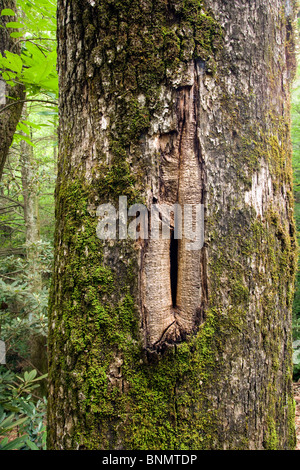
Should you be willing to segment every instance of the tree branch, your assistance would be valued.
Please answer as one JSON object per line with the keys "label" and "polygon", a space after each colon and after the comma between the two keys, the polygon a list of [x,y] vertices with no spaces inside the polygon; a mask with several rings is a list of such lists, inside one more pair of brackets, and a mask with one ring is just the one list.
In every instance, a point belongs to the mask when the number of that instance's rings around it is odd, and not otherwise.
{"label": "tree branch", "polygon": [[0,113],[1,113],[5,111],[9,108],[19,103],[36,102],[44,103],[53,105],[57,106],[57,102],[45,100],[34,99],[28,100],[18,100],[5,106],[1,109],[0,108]]}
{"label": "tree branch", "polygon": [[11,202],[12,202],[16,203],[14,204],[21,207],[24,208],[24,204],[20,203],[22,202],[17,201],[12,198],[5,196],[1,195],[0,197],[0,201],[1,199],[5,199]]}

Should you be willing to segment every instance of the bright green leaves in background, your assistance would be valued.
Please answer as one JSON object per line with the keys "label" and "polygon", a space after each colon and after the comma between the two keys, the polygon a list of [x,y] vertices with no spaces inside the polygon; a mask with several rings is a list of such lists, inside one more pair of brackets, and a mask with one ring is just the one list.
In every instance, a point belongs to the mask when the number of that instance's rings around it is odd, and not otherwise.
{"label": "bright green leaves in background", "polygon": [[[39,387],[39,382],[45,378],[45,376],[37,377],[37,371],[33,370],[29,372],[25,372],[23,377],[12,372],[0,365],[0,450],[46,450],[46,431],[44,419],[46,404],[46,400],[32,401],[32,397],[36,388]],[[16,439],[11,437],[17,435]]]}
{"label": "bright green leaves in background", "polygon": [[[46,448],[46,435],[45,422],[46,402],[45,364],[35,361],[45,354],[44,340],[47,332],[48,293],[53,254],[54,210],[54,190],[56,177],[57,145],[57,114],[58,80],[56,68],[56,0],[16,0],[16,11],[5,9],[0,12],[5,19],[6,35],[15,39],[16,48],[0,53],[0,77],[7,82],[7,95],[15,85],[21,83],[26,91],[22,120],[18,124],[5,166],[0,186],[0,320],[1,340],[6,342],[6,366],[0,366],[0,450],[18,449],[23,450],[38,450]],[[40,356],[32,354],[32,338],[37,338],[42,346],[38,349]],[[7,100],[0,112],[14,105],[13,99]],[[28,238],[28,231],[35,229],[35,240]],[[38,382],[42,385],[36,390]]]}
{"label": "bright green leaves in background", "polygon": [[50,97],[56,96],[58,92],[58,84],[56,72],[56,62],[57,58],[56,51],[52,51],[50,52],[33,43],[27,42],[26,45],[26,51],[22,53],[21,57],[23,62],[23,67],[21,73],[21,80],[28,86],[30,86],[33,93],[38,93],[43,92],[47,94],[51,93]]}
{"label": "bright green leaves in background", "polygon": [[1,16],[15,16],[15,12],[11,9],[4,9],[3,11],[2,9]]}
{"label": "bright green leaves in background", "polygon": [[[22,45],[20,54],[5,50],[3,56],[0,52],[0,74],[7,84],[13,87],[18,83],[22,83],[26,90],[26,102],[39,102],[44,106],[40,111],[47,120],[45,125],[52,126],[56,125],[58,110],[56,103],[58,96],[58,77],[56,67],[57,58],[56,47],[56,1],[50,0],[17,0],[17,12],[7,8],[1,11],[1,16],[12,17],[6,24],[7,33]],[[31,122],[21,121],[18,126],[14,139],[14,144],[23,140],[32,146],[31,129],[41,129],[42,125],[37,125]]]}
{"label": "bright green leaves in background", "polygon": [[56,54],[56,2],[49,0],[34,0],[30,1],[18,0],[16,13],[10,9],[5,9],[1,11],[1,16],[11,16],[12,20],[5,25],[10,36],[19,40],[22,47],[20,56],[19,54],[7,51],[2,55],[0,53],[0,69],[3,79],[11,86],[21,82],[26,86],[27,96],[28,99],[36,98],[37,95],[45,95],[52,99],[57,98],[58,92],[58,80],[56,68],[57,55]]}

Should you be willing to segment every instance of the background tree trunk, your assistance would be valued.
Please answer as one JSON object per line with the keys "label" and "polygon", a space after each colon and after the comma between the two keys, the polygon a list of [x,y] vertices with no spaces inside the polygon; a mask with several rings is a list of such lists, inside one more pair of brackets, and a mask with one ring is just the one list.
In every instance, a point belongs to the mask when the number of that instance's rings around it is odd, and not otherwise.
{"label": "background tree trunk", "polygon": [[[43,289],[42,275],[39,261],[41,248],[39,212],[38,187],[37,177],[35,174],[33,148],[24,139],[20,143],[20,155],[24,214],[26,239],[26,252],[28,264],[28,270],[27,274],[32,293],[38,293]],[[47,373],[47,338],[41,334],[33,333],[28,339],[28,345],[30,353],[30,361],[37,370],[42,374]],[[47,392],[47,384],[45,379],[40,385],[36,393],[42,396],[46,396]],[[26,113],[27,109],[25,104],[24,120],[27,119]],[[32,322],[32,317],[28,319]]]}
{"label": "background tree trunk", "polygon": [[[3,111],[1,111],[4,107],[18,100],[25,100],[25,93],[23,85],[18,84],[13,87],[9,86],[2,78],[0,73],[0,140],[1,144],[0,149],[0,181],[2,178],[3,171],[7,156],[16,128],[21,116],[23,105],[23,101]],[[0,17],[0,52],[3,56],[6,50],[16,54],[20,54],[20,44],[18,40],[10,37],[10,33],[14,31],[14,29],[7,30],[5,26],[7,23],[16,20],[12,17],[4,16]],[[16,5],[14,0],[0,0],[0,12],[4,9],[9,8],[16,12]]]}
{"label": "background tree trunk", "polygon": [[30,276],[34,290],[40,290],[42,284],[41,275],[37,268],[38,248],[38,244],[40,241],[39,210],[38,199],[38,186],[35,173],[33,155],[33,148],[25,141],[23,139],[20,143],[20,155],[21,167],[22,187],[24,211],[27,253],[27,257],[31,265],[31,271]]}
{"label": "background tree trunk", "polygon": [[[195,0],[147,1],[60,1],[58,6],[60,101],[59,156],[56,198],[56,251],[50,310],[48,447],[58,449],[292,449],[295,443],[292,379],[291,311],[295,265],[295,234],[293,210],[289,104],[291,79],[294,71],[293,38],[294,5],[282,0],[259,0],[255,2],[208,0],[201,4]],[[128,203],[202,203],[205,207],[205,243],[200,253],[188,254],[184,238],[177,247],[177,292],[175,296],[170,273],[170,243],[134,242],[129,240],[101,241],[96,237],[96,209],[102,203],[112,202],[117,206],[120,195],[128,197]]]}

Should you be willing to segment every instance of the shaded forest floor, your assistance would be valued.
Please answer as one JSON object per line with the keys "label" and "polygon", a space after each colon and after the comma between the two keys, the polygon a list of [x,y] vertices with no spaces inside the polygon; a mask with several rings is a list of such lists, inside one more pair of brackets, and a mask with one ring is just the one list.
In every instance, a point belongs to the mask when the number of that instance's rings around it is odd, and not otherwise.
{"label": "shaded forest floor", "polygon": [[297,443],[296,450],[300,450],[300,381],[296,382],[298,383],[294,383],[294,397],[296,405],[296,417],[295,419],[296,427]]}

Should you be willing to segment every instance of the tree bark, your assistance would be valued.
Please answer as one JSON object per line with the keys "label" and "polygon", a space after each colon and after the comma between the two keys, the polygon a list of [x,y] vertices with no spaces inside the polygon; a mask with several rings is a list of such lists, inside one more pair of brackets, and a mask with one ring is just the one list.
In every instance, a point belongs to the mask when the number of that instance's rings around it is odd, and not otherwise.
{"label": "tree bark", "polygon": [[[235,1],[197,0],[72,1],[58,0],[58,39],[60,90],[59,154],[56,210],[55,263],[50,306],[48,448],[57,449],[293,449],[295,440],[292,376],[291,313],[295,266],[295,232],[293,213],[290,129],[290,86],[295,67],[293,46],[294,4],[280,0]],[[187,251],[185,236],[175,247],[173,240],[100,240],[96,234],[98,205],[111,202],[118,209],[119,196],[127,196],[129,206],[134,203],[178,205],[202,204],[205,214],[204,246],[198,251]]]}
{"label": "tree bark", "polygon": [[[1,110],[9,104],[15,103],[16,101],[25,99],[25,95],[24,86],[21,84],[17,84],[13,87],[10,86],[5,82],[0,73],[0,140],[1,144],[0,151],[0,181],[2,178],[3,172],[6,160],[13,138],[16,128],[21,116],[23,106],[23,102],[17,103],[4,111]],[[19,55],[21,50],[20,45],[16,39],[10,37],[10,32],[14,32],[14,29],[6,29],[5,26],[8,22],[14,21],[14,18],[10,16],[2,16],[0,19],[0,53],[5,56],[5,50]],[[0,12],[6,8],[16,11],[16,5],[14,0],[0,0]]]}
{"label": "tree bark", "polygon": [[33,149],[26,141],[22,140],[20,144],[20,155],[21,169],[22,187],[23,199],[24,215],[26,239],[27,253],[28,260],[32,261],[32,280],[34,289],[38,291],[41,287],[41,277],[36,266],[37,258],[35,252],[37,249],[36,245],[39,243],[40,239],[39,214],[38,198],[37,191],[38,191],[37,184],[34,173]]}

